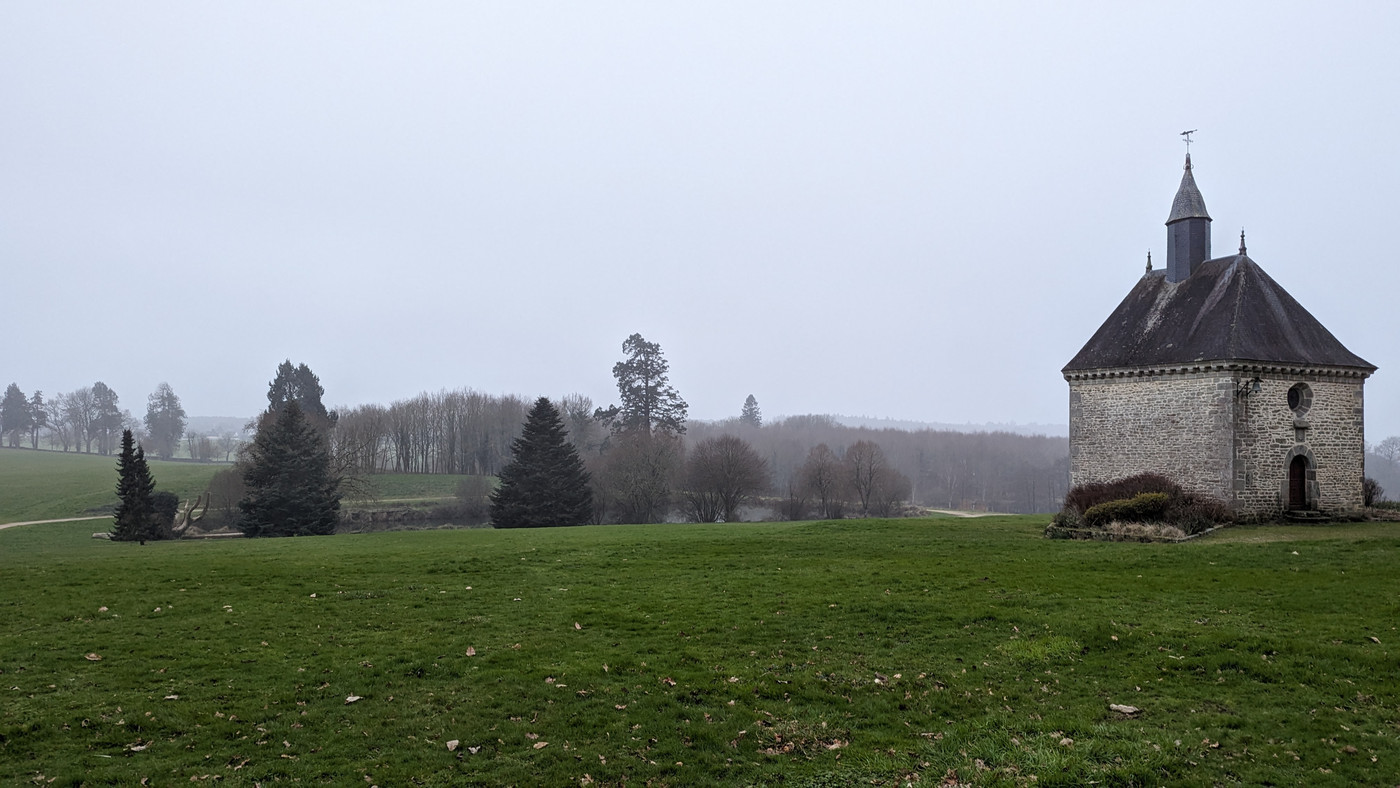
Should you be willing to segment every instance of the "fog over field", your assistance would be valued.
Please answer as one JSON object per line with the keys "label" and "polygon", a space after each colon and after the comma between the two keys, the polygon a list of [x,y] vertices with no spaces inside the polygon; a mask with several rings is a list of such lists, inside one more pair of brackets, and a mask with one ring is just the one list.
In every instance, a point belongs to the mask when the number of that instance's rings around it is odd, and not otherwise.
{"label": "fog over field", "polygon": [[768,417],[821,412],[934,424],[1066,424],[1067,388],[1059,372],[1142,274],[1147,253],[1165,263],[1165,223],[1182,170],[1181,131],[1195,128],[1194,173],[1214,221],[1215,255],[1233,253],[1243,226],[1251,256],[1355,353],[1381,368],[1367,385],[1367,438],[1400,434],[1400,349],[1392,304],[1400,290],[1391,229],[1400,206],[1395,139],[1400,139],[1400,6],[1377,3],[1338,9],[1303,3],[1048,4],[812,3],[248,3],[231,4],[9,4],[0,29],[0,252],[5,277],[0,383],[53,394],[105,381],[138,418],[156,385],[168,381],[190,414],[244,416],[259,412],[277,364],[287,358],[314,368],[332,405],[388,402],[443,388],[616,400],[611,369],[633,331],[664,347],[674,384],[698,420],[732,418],[752,393]]}

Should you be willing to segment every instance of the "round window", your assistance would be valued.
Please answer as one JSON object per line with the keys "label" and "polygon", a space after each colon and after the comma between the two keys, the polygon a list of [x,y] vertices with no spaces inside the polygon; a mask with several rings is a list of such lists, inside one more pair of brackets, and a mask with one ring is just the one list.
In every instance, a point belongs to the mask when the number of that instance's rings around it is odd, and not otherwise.
{"label": "round window", "polygon": [[1287,391],[1287,402],[1290,409],[1298,416],[1304,415],[1311,406],[1312,394],[1310,387],[1305,383],[1297,383]]}

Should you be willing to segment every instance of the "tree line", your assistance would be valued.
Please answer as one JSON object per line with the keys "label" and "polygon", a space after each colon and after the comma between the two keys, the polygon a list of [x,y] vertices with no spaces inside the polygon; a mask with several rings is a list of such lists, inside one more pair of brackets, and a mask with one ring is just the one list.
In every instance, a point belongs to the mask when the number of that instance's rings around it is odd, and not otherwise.
{"label": "tree line", "polygon": [[144,418],[138,418],[122,407],[117,392],[99,380],[90,386],[46,397],[40,389],[27,396],[16,383],[9,384],[0,403],[0,439],[13,449],[28,444],[28,448],[109,455],[116,451],[122,431],[131,430],[135,441],[159,458],[169,459],[181,454],[200,461],[229,460],[241,441],[238,435],[230,431],[216,436],[187,431],[188,418],[179,398],[168,383],[162,382],[148,397]]}

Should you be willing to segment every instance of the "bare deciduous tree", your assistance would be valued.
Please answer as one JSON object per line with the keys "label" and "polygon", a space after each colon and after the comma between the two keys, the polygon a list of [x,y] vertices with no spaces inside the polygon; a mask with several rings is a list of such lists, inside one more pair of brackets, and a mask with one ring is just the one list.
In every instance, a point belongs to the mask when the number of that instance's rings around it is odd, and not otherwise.
{"label": "bare deciduous tree", "polygon": [[801,484],[816,500],[820,517],[824,519],[834,519],[842,516],[845,482],[841,461],[825,443],[821,443],[811,449],[800,470]]}
{"label": "bare deciduous tree", "polygon": [[721,518],[728,522],[738,521],[739,509],[755,495],[767,489],[769,485],[769,476],[766,464],[746,441],[732,435],[724,435],[701,441],[690,450],[687,462],[685,497],[690,506],[692,515],[698,522],[712,522]]}
{"label": "bare deciduous tree", "polygon": [[671,492],[681,463],[682,446],[679,438],[662,434],[648,435],[640,433],[615,437],[609,450],[594,462],[591,471],[593,475],[595,499],[601,494],[603,500],[595,503],[595,513],[601,508],[610,520],[623,523],[651,523],[664,521],[671,507]]}
{"label": "bare deciduous tree", "polygon": [[883,451],[879,445],[870,441],[861,440],[850,446],[845,452],[844,461],[847,479],[859,502],[862,515],[868,515],[873,497],[888,469],[887,462]]}

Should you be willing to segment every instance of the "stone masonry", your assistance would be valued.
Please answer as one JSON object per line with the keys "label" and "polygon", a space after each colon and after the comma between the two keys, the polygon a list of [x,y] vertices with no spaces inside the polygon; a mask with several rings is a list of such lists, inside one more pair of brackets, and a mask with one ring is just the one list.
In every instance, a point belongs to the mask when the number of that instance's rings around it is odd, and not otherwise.
{"label": "stone masonry", "polygon": [[[1117,369],[1070,375],[1071,485],[1105,482],[1144,472],[1161,473],[1191,492],[1216,498],[1248,518],[1273,518],[1288,509],[1289,468],[1294,456],[1303,455],[1308,463],[1308,508],[1328,513],[1344,513],[1361,507],[1362,449],[1362,377],[1345,371],[1301,370],[1268,371],[1257,364],[1222,364],[1176,369]],[[1298,411],[1289,407],[1288,390],[1301,383],[1311,395]],[[1253,392],[1253,379],[1258,377],[1260,392]]]}

